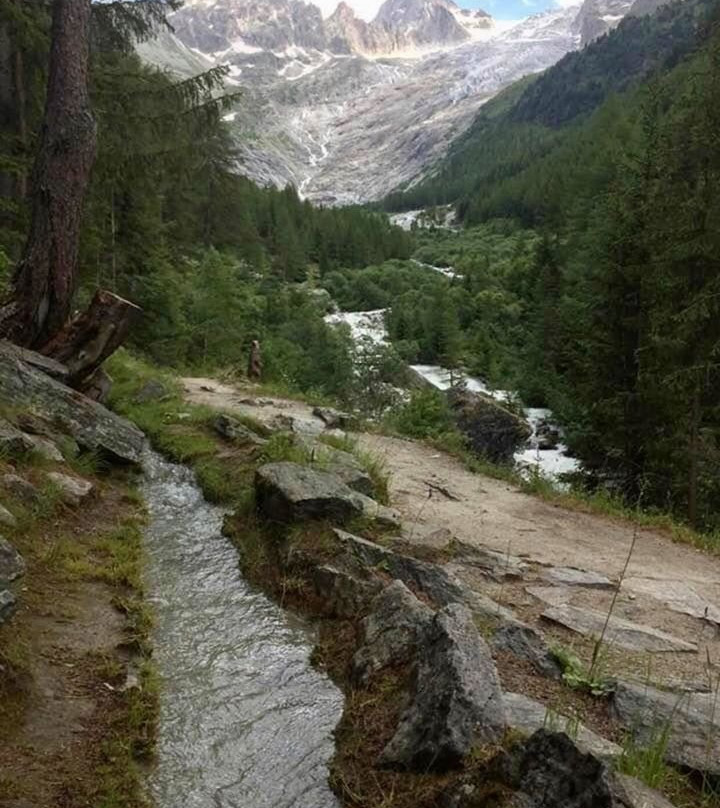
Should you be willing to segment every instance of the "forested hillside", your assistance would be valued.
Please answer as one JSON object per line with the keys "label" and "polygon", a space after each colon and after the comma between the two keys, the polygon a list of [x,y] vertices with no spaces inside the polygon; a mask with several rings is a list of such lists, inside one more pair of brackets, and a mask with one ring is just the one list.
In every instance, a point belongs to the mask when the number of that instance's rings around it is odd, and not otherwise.
{"label": "forested hillside", "polygon": [[[390,201],[411,206],[454,199],[466,228],[503,216],[533,227],[542,239],[535,266],[534,295],[519,294],[519,304],[533,313],[519,338],[512,319],[500,323],[499,343],[505,347],[524,342],[526,362],[519,367],[519,387],[527,400],[548,403],[561,413],[570,431],[571,444],[587,470],[634,501],[675,509],[697,524],[715,524],[720,425],[718,418],[718,285],[720,277],[720,142],[720,38],[715,5],[691,0],[663,8],[653,18],[625,20],[615,32],[564,60],[535,81],[512,89],[481,112],[472,131],[425,184]],[[510,277],[501,289],[516,294]]]}
{"label": "forested hillside", "polygon": [[[91,103],[98,127],[97,156],[82,218],[80,257],[81,285],[77,306],[82,308],[95,288],[108,288],[143,308],[144,316],[130,334],[130,342],[158,360],[179,365],[244,363],[250,341],[257,337],[267,344],[268,377],[323,390],[332,381],[338,353],[347,354],[342,339],[323,324],[321,310],[292,285],[334,268],[357,267],[410,254],[410,237],[381,216],[356,209],[319,209],[301,201],[294,189],[261,189],[238,174],[237,159],[221,118],[230,98],[221,98],[223,68],[216,68],[195,79],[178,83],[166,74],[140,63],[132,44],[161,22],[167,4],[142,4],[156,13],[149,18],[129,14],[122,4],[94,7],[91,65]],[[1,0],[0,35],[3,39],[4,74],[13,80],[0,89],[0,271],[7,280],[20,255],[27,232],[30,210],[29,176],[42,113],[49,40],[49,18],[42,5]]]}

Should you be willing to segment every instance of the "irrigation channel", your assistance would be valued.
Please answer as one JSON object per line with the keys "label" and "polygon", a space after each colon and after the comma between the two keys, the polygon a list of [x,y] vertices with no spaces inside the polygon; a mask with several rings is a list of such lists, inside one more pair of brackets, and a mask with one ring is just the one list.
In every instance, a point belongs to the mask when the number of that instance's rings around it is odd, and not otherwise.
{"label": "irrigation channel", "polygon": [[144,493],[151,517],[146,533],[147,568],[146,582],[156,617],[154,636],[155,658],[162,680],[157,763],[149,777],[148,788],[157,808],[334,808],[338,804],[327,783],[327,764],[333,753],[332,731],[342,712],[342,695],[328,679],[311,666],[312,629],[254,590],[241,576],[236,548],[220,533],[225,511],[206,502],[192,472],[184,466],[171,464],[150,450],[146,451]]}

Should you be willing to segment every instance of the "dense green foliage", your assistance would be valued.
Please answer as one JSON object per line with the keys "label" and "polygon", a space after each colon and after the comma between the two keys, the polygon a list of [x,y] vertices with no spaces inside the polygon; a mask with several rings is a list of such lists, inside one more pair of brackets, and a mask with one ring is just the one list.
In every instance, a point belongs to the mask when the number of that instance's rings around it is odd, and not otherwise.
{"label": "dense green foliage", "polygon": [[[515,257],[513,267],[497,276],[496,293],[519,308],[518,318],[475,309],[473,327],[479,334],[495,332],[494,344],[508,351],[504,368],[514,367],[519,390],[528,403],[547,403],[559,412],[568,428],[571,445],[595,480],[623,493],[631,501],[671,509],[698,525],[716,527],[720,447],[718,302],[720,278],[720,30],[706,18],[706,3],[689,0],[642,21],[630,20],[583,52],[571,56],[531,84],[510,89],[483,113],[472,130],[433,178],[406,199],[407,205],[456,198],[465,225],[485,224],[456,238],[459,245],[491,227],[492,217],[512,217],[540,232],[530,267]],[[654,75],[638,83],[647,71],[647,59],[637,58],[640,47],[654,49]],[[617,55],[635,43],[630,69]],[[610,80],[613,58],[620,69]],[[598,92],[597,76],[608,76]],[[475,266],[484,259],[475,251]],[[621,95],[605,92],[627,88]]]}
{"label": "dense green foliage", "polygon": [[[235,173],[237,159],[221,116],[227,103],[220,97],[224,68],[216,68],[194,79],[180,82],[142,63],[129,45],[133,37],[147,34],[147,24],[161,20],[162,3],[149,4],[150,18],[135,19],[131,6],[96,9],[91,78],[92,103],[98,123],[99,149],[85,211],[81,250],[81,306],[98,286],[110,289],[140,305],[145,314],[130,343],[158,361],[186,366],[244,365],[251,339],[263,342],[266,378],[298,388],[336,394],[346,386],[351,366],[347,337],[328,328],[322,320],[323,311],[295,284],[308,281],[312,285],[319,274],[410,255],[411,238],[401,230],[390,226],[384,216],[359,209],[320,209],[301,200],[294,189],[262,189]],[[0,270],[10,271],[19,256],[27,229],[29,197],[19,194],[14,181],[28,173],[35,133],[40,125],[48,36],[43,4],[29,6],[0,0],[0,22],[24,27],[20,48],[26,67],[23,76],[31,103],[24,113],[28,131],[21,159],[17,156],[17,95],[5,98],[0,145],[0,176],[4,176],[2,200],[7,211],[0,234]]]}

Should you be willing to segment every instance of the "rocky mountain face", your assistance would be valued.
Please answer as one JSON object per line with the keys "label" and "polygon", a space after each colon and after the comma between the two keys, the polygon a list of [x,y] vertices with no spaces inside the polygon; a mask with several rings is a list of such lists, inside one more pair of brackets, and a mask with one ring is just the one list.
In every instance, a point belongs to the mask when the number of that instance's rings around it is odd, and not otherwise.
{"label": "rocky mountain face", "polygon": [[[237,138],[242,158],[241,170],[260,183],[295,184],[303,195],[319,203],[340,204],[377,199],[398,186],[415,182],[429,166],[443,156],[452,141],[463,134],[484,102],[520,77],[544,70],[566,54],[614,26],[630,9],[633,0],[585,0],[582,6],[553,10],[527,19],[511,27],[499,24],[483,11],[462,10],[451,0],[387,0],[371,23],[361,20],[344,1],[326,20],[317,6],[298,0],[192,0],[171,18],[175,31],[139,47],[143,58],[181,75],[193,75],[214,64],[229,65],[228,86],[243,89],[242,97],[227,118]],[[652,4],[662,0],[634,0]]]}

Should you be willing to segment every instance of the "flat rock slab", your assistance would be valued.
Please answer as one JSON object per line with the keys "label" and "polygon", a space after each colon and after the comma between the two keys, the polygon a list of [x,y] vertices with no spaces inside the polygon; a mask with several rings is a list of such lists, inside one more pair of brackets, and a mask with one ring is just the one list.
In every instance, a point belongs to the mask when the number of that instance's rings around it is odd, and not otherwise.
{"label": "flat rock slab", "polygon": [[[612,616],[605,632],[605,641],[631,651],[656,653],[667,652],[697,652],[697,645],[685,641],[648,626],[637,624]],[[555,622],[586,636],[600,637],[606,622],[606,613],[567,605],[551,607],[542,613],[542,617],[550,621]]]}
{"label": "flat rock slab", "polygon": [[522,578],[530,568],[529,564],[518,556],[468,544],[468,543],[455,540],[453,544],[457,559],[467,566],[478,568],[497,581],[507,578]]}
{"label": "flat rock slab", "polygon": [[609,589],[615,588],[613,582],[605,576],[595,572],[569,567],[552,567],[546,571],[542,577],[551,583],[566,586],[577,586],[590,588]]}
{"label": "flat rock slab", "polygon": [[715,693],[675,693],[659,690],[648,685],[621,682],[617,683],[612,703],[613,711],[641,745],[649,745],[656,741],[660,733],[668,732],[666,761],[716,776],[720,775],[720,716]]}
{"label": "flat rock slab", "polygon": [[569,587],[559,586],[527,586],[524,591],[551,606],[562,606],[568,604],[572,597],[572,591]]}
{"label": "flat rock slab", "polygon": [[720,625],[720,608],[703,597],[692,587],[684,582],[671,580],[661,580],[637,577],[627,578],[622,587],[634,593],[648,595],[660,601],[674,611],[685,614]]}
{"label": "flat rock slab", "polygon": [[0,342],[0,398],[9,401],[23,410],[37,412],[58,426],[58,431],[69,433],[83,448],[100,451],[116,460],[134,463],[140,463],[144,444],[144,435],[135,425],[113,413],[100,404],[69,388],[27,362],[18,358],[17,352],[7,348],[7,344]]}
{"label": "flat rock slab", "polygon": [[582,724],[576,725],[567,717],[556,713],[543,704],[522,694],[512,693],[505,693],[503,697],[508,726],[529,734],[543,728],[553,731],[564,732],[572,737],[581,750],[607,760],[615,758],[623,753],[620,746],[602,737]]}

